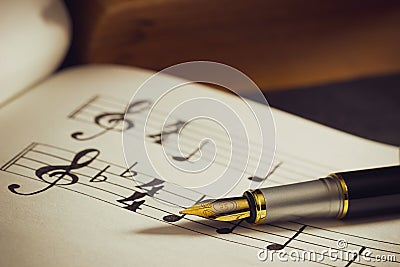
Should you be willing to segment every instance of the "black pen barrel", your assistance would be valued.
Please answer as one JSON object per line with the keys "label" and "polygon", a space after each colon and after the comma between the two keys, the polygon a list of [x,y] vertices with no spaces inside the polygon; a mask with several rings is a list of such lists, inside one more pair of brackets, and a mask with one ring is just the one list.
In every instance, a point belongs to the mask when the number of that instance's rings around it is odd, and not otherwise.
{"label": "black pen barrel", "polygon": [[348,211],[344,218],[376,215],[386,213],[400,212],[400,166],[392,166],[388,167],[353,171],[337,173],[335,175],[342,178],[346,185],[348,193]]}
{"label": "black pen barrel", "polygon": [[272,221],[281,221],[294,220],[304,218],[347,218],[365,216],[372,216],[387,213],[400,212],[400,166],[393,166],[380,168],[343,172],[332,174],[327,177],[305,182],[265,188],[245,192],[244,196],[248,201],[250,209],[250,216],[247,221],[256,224],[268,223]]}

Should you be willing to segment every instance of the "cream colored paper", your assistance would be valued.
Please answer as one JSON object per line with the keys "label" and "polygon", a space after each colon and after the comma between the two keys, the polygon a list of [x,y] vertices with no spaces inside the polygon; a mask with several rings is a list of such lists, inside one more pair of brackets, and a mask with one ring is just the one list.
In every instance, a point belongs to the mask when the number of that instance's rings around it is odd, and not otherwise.
{"label": "cream colored paper", "polygon": [[0,2],[0,89],[0,106],[13,97],[50,75],[58,66],[62,62],[70,44],[71,34],[71,22],[64,3],[60,0],[32,0],[28,1],[10,0],[5,0]]}
{"label": "cream colored paper", "polygon": [[[332,221],[292,222],[254,227],[244,222],[240,224],[208,221],[188,216],[174,222],[166,222],[166,218],[175,219],[180,207],[168,205],[148,196],[135,199],[143,202],[135,212],[127,209],[125,204],[118,201],[131,195],[136,185],[132,180],[121,177],[127,166],[124,159],[121,134],[118,127],[85,141],[76,140],[70,135],[82,131],[81,137],[95,135],[105,129],[93,122],[93,117],[106,110],[113,112],[120,111],[129,100],[133,92],[151,73],[139,69],[110,66],[88,66],[69,70],[59,73],[1,109],[1,146],[0,199],[1,203],[0,266],[195,266],[235,266],[266,265],[272,262],[261,262],[257,257],[259,250],[274,243],[284,244],[300,229],[306,225],[302,230],[285,248],[289,253],[291,249],[321,251],[328,248],[337,248],[337,239],[347,239],[348,249],[360,251],[364,247],[376,255],[395,255],[397,264],[400,260],[400,220],[392,216],[352,221]],[[331,172],[398,164],[399,160],[397,148],[358,138],[274,109],[273,114],[276,126],[277,151],[272,171],[263,186],[270,186],[323,177]],[[79,183],[54,186],[40,193],[25,196],[12,193],[10,186],[18,193],[33,193],[50,185],[40,180],[38,170],[48,166],[65,166],[57,170],[64,173],[78,151],[96,149],[80,159],[79,164],[98,155],[89,165],[69,171],[77,175]],[[157,175],[149,169],[147,155],[138,151],[134,170],[144,174]],[[333,261],[326,257],[320,262],[292,262],[289,258],[289,265],[298,264],[321,266],[326,265],[345,266],[349,261]],[[224,99],[228,103],[235,103],[233,96],[199,87],[199,93]],[[251,182],[245,176],[230,195],[237,194]],[[351,263],[351,266],[369,266],[382,265],[370,259]],[[101,175],[91,182],[92,177],[108,166],[102,175],[106,175],[109,183],[101,182]],[[161,147],[150,140],[138,138],[137,142],[146,142],[157,151]],[[192,199],[200,198],[201,194],[185,191],[185,197]],[[71,176],[65,175],[63,183],[72,181]],[[160,191],[154,196],[162,198],[167,195]],[[274,258],[273,265],[285,264]],[[256,108],[262,110],[267,107],[256,104]],[[50,172],[43,174],[44,179],[49,179]],[[135,122],[140,124],[139,119],[135,116]],[[150,101],[153,92],[149,92]],[[395,265],[387,262],[383,265]]]}

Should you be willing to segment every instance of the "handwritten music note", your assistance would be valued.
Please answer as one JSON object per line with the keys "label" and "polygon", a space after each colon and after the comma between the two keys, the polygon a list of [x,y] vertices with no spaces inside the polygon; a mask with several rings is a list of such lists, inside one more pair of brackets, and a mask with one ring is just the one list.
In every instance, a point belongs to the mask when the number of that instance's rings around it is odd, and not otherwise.
{"label": "handwritten music note", "polygon": [[349,267],[361,254],[362,256],[362,254],[366,249],[366,247],[364,246],[359,250],[358,254],[354,255],[352,259],[345,265],[345,267]]}
{"label": "handwritten music note", "polygon": [[206,141],[204,142],[197,148],[187,156],[186,157],[180,156],[173,156],[172,158],[177,161],[188,161],[197,153],[203,148],[203,146],[207,144],[208,142]]}
{"label": "handwritten music note", "polygon": [[232,227],[228,228],[220,228],[216,230],[217,233],[222,234],[229,234],[233,232],[233,230],[237,228],[245,219],[240,219],[242,220],[238,220],[238,222],[234,223],[234,225]]}
{"label": "handwritten music note", "polygon": [[[185,217],[186,215],[187,214],[178,215],[174,214],[170,214],[163,217],[163,219],[164,221],[169,222],[175,222],[179,221]],[[204,200],[205,196],[204,194],[200,199],[195,202],[194,204],[198,204],[200,202]]]}
{"label": "handwritten music note", "polygon": [[263,178],[262,177],[254,176],[248,177],[248,179],[252,181],[259,182],[267,180],[283,163],[284,162],[278,162],[278,164],[274,166],[270,172]]}
{"label": "handwritten music note", "polygon": [[[142,172],[135,167],[139,165],[137,161],[128,167],[119,165],[99,159],[99,152],[88,149],[79,152],[75,152],[48,145],[34,143],[19,153],[0,168],[0,170],[15,174],[19,174],[27,178],[31,177],[38,181],[48,184],[64,173],[64,179],[56,183],[52,186],[61,185],[61,188],[89,197],[96,201],[101,201],[120,208],[131,211],[138,216],[142,216],[174,225],[178,227],[183,227],[177,222],[189,219],[172,213],[177,209],[170,210],[168,207],[175,205],[170,202],[168,206],[163,206],[148,200],[152,197],[168,203],[174,191],[169,185],[160,179],[149,176],[146,182],[138,180],[139,185],[133,188],[131,183],[133,177],[143,177]],[[229,242],[236,242],[237,237],[246,238],[239,244],[254,248],[255,241],[260,242],[260,231],[241,225],[243,220],[231,224],[231,226],[217,229],[213,226],[200,221],[190,220],[191,226],[184,229],[209,236],[216,233],[224,235],[219,239]],[[283,244],[273,243],[267,247],[271,250],[279,250],[284,248],[294,240],[305,244],[316,251],[327,248],[323,244],[330,240],[323,235],[312,233],[313,241],[307,240],[308,233],[304,233],[300,239],[299,235],[307,227],[314,227],[302,224],[299,230],[286,229],[294,232],[293,236]],[[364,247],[377,252],[382,251],[380,247],[384,243],[375,240],[375,247],[368,247],[363,244],[353,244],[360,247]],[[62,184],[72,180],[69,174],[75,175],[80,178],[76,183],[76,187],[62,186]],[[328,236],[337,235],[334,241],[347,235],[336,232],[329,232]],[[274,237],[279,234],[269,234],[265,232],[266,236],[264,242],[270,243],[268,236]],[[66,162],[69,164],[44,164],[47,160],[51,162]],[[174,195],[174,197],[186,197],[194,192],[187,192],[181,195]],[[36,171],[43,174],[47,182],[35,175]],[[59,172],[53,180],[49,180],[46,176]],[[197,203],[204,200],[205,196],[203,195],[196,200],[191,200]],[[300,246],[291,246],[291,248],[305,250]],[[82,167],[78,169],[72,169],[71,165]],[[197,224],[201,225],[201,230],[195,228]],[[96,190],[103,194],[95,195]],[[350,263],[355,261],[348,260],[344,263]],[[371,240],[356,237],[360,240]],[[400,253],[393,250],[396,255]],[[322,253],[316,252],[321,257]],[[244,228],[247,232],[241,232]],[[363,254],[363,257],[370,257]],[[158,212],[158,216],[153,214]],[[89,179],[80,179],[86,177]],[[319,229],[326,231],[330,230]]]}
{"label": "handwritten music note", "polygon": [[272,250],[281,250],[285,248],[291,242],[302,232],[304,231],[304,229],[308,226],[304,225],[298,230],[298,231],[283,244],[275,243],[271,244],[267,246],[267,249]]}
{"label": "handwritten music note", "polygon": [[[208,192],[178,191],[173,185],[158,182],[158,173],[151,170],[146,153],[134,153],[134,157],[125,162],[120,149],[122,132],[125,127],[132,127],[128,133],[139,137],[133,142],[132,147],[145,143],[156,150],[163,141],[169,146],[182,129],[178,126],[164,129],[163,139],[160,126],[166,117],[161,115],[170,114],[170,109],[160,105],[154,112],[155,124],[150,124],[145,138],[138,132],[146,118],[145,111],[128,115],[127,119],[133,123],[133,127],[120,118],[132,93],[150,73],[113,67],[97,66],[86,66],[58,74],[53,78],[40,84],[33,90],[7,104],[0,115],[3,121],[0,184],[3,190],[0,196],[3,207],[0,225],[2,230],[0,243],[3,254],[0,265],[9,266],[23,266],[28,260],[33,265],[42,266],[58,260],[61,265],[70,266],[77,262],[87,266],[116,265],[120,266],[137,265],[149,259],[156,265],[161,265],[169,255],[195,255],[194,247],[217,248],[220,253],[209,252],[206,259],[216,265],[229,264],[233,266],[256,264],[256,251],[265,244],[284,243],[302,227],[290,224],[286,230],[278,229],[269,226],[251,227],[244,223],[238,224],[206,221],[186,216],[172,224],[162,218],[175,213],[180,208],[174,203],[191,204],[202,194]],[[347,168],[398,163],[398,148],[395,152],[389,147],[359,139],[308,122],[279,111],[273,110],[278,132],[276,160],[284,162],[265,183],[277,185],[314,178]],[[371,250],[373,255],[391,254],[396,255],[396,265],[400,258],[400,238],[396,235],[399,224],[398,217],[385,220],[358,223],[338,222],[339,226],[318,221],[309,226],[286,246],[299,251],[311,249],[321,254],[323,250],[336,247],[335,241],[342,237],[349,240],[350,249],[366,247],[361,258],[368,257],[366,250]],[[85,148],[96,148],[101,154],[87,166],[69,170],[63,169],[42,174],[42,179],[36,175],[36,171],[47,166],[69,166],[77,154]],[[184,148],[191,148],[184,154],[167,154],[171,156],[188,156],[194,149],[193,143],[206,133],[223,141],[222,132],[211,130],[200,123],[182,131],[185,136],[182,142]],[[249,157],[249,168],[236,170],[237,165],[231,167],[232,177],[239,173],[245,178],[262,172],[252,166],[258,163]],[[212,99],[220,93],[199,88],[192,90],[175,91],[184,95],[193,96],[199,93]],[[348,260],[334,263],[325,256],[323,261],[304,262],[314,266],[345,266]],[[11,183],[20,185],[15,191],[19,193],[31,193],[50,186],[53,181],[54,186],[29,198],[6,189]],[[72,138],[70,134],[79,131],[83,134],[76,137],[85,139],[96,134],[90,147],[81,147],[83,142]],[[67,122],[63,119],[71,113],[71,105],[77,107],[83,98],[89,98],[96,94],[87,105],[72,114]],[[235,108],[239,102],[225,94],[221,96],[223,103]],[[189,115],[176,112],[172,119],[174,124],[177,120],[190,121]],[[51,146],[42,143],[25,150],[24,145],[35,140],[51,142]],[[225,157],[220,153],[228,147],[216,142],[220,147],[216,161],[224,164]],[[379,263],[355,260],[350,266],[367,266]],[[257,138],[251,138],[249,148],[259,148]],[[163,249],[154,254],[154,241],[159,241]],[[81,164],[95,156],[93,152],[77,161]],[[157,101],[155,90],[149,92],[147,99]],[[184,265],[188,259],[179,258],[173,264]],[[291,138],[290,131],[309,138]],[[255,127],[249,129],[249,137],[257,136]],[[205,261],[191,261],[193,267],[201,266]],[[66,173],[74,175],[80,179],[71,185],[60,185],[74,182],[74,178]],[[242,178],[241,183],[246,188],[251,181]],[[32,253],[22,253],[28,247],[36,247]],[[249,152],[235,146],[239,155]],[[95,257],[89,256],[101,248],[105,248]],[[215,233],[216,225],[222,225],[218,231],[226,234]],[[43,103],[48,97],[52,97],[43,109]],[[55,249],[49,248],[48,244],[56,244]],[[71,88],[82,88],[71,93]],[[133,250],[138,257],[131,258]],[[260,104],[257,108],[268,111]],[[68,212],[59,211],[64,206]],[[149,187],[137,188],[150,183]],[[64,174],[62,180],[54,181]],[[365,151],[374,156],[365,156]],[[189,159],[194,160],[198,154]],[[60,174],[49,177],[56,172]]]}

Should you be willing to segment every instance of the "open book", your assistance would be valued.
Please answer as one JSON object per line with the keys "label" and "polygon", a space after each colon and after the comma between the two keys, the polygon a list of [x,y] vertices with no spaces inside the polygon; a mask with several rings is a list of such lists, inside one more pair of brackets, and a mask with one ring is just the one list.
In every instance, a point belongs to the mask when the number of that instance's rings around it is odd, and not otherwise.
{"label": "open book", "polygon": [[[1,266],[135,266],[143,264],[154,266],[164,265],[185,266],[239,266],[295,263],[310,266],[357,266],[398,265],[400,261],[400,219],[396,216],[340,221],[295,221],[257,226],[242,222],[216,222],[179,215],[180,203],[192,204],[206,198],[203,192],[188,190],[178,193],[170,185],[163,182],[152,169],[147,154],[135,149],[145,143],[152,152],[161,151],[162,123],[154,124],[147,136],[138,136],[131,149],[136,152],[131,159],[124,158],[122,136],[127,127],[121,123],[129,121],[134,125],[129,132],[135,134],[135,129],[146,121],[140,109],[123,118],[125,109],[135,91],[153,73],[140,69],[118,66],[84,66],[64,70],[47,78],[1,108],[0,200],[1,206],[0,228]],[[236,195],[256,180],[265,187],[323,177],[332,172],[399,164],[399,152],[397,148],[352,136],[314,123],[278,110],[272,109],[276,127],[276,153],[271,168],[266,176],[257,176],[257,170],[248,173],[228,195]],[[196,94],[223,99],[225,103],[235,105],[237,97],[198,85]],[[333,260],[324,251],[330,249],[356,252],[356,258],[343,253]],[[187,136],[215,134],[214,128],[196,129],[183,134]],[[169,137],[178,134],[181,126],[178,122],[185,119],[185,114],[177,114],[175,128],[167,133]],[[275,258],[260,260],[267,245],[276,251]],[[182,154],[167,154],[168,159],[182,162]],[[193,151],[188,146],[181,151],[189,157]],[[256,109],[268,111],[266,106],[253,103]],[[150,92],[145,101],[152,103],[156,101]],[[377,256],[389,258],[387,262],[379,262]],[[291,254],[277,256],[282,249]],[[102,123],[101,118],[109,122],[112,115],[111,125]],[[159,160],[163,160],[165,154],[159,152]],[[191,143],[196,148],[198,138]],[[207,143],[202,151],[207,152]],[[306,251],[315,253],[311,257]]]}

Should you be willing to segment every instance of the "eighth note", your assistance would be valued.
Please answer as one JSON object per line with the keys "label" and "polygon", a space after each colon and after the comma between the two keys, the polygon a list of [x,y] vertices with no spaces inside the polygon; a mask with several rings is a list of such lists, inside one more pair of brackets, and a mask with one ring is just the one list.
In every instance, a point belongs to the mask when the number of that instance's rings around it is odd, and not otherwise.
{"label": "eighth note", "polygon": [[303,231],[306,227],[306,225],[303,225],[292,237],[283,244],[274,243],[267,246],[267,249],[272,250],[281,250],[283,249]]}
{"label": "eighth note", "polygon": [[[35,171],[36,176],[49,185],[42,189],[29,193],[20,193],[15,190],[21,187],[19,184],[12,184],[7,187],[12,192],[19,195],[32,195],[40,193],[45,191],[51,188],[56,185],[61,186],[71,185],[77,183],[79,179],[77,175],[71,172],[71,170],[78,169],[85,167],[92,163],[97,157],[101,153],[96,149],[86,149],[77,153],[72,160],[70,165],[53,165],[45,166],[40,168]],[[86,159],[84,162],[78,162],[82,159]],[[56,179],[49,180],[45,177]],[[90,156],[89,154],[94,154]]]}
{"label": "eighth note", "polygon": [[263,178],[262,177],[254,176],[248,177],[248,179],[252,181],[259,182],[263,181],[267,179],[283,164],[283,162],[279,162],[278,164],[274,166],[270,172]]}
{"label": "eighth note", "polygon": [[172,158],[177,161],[189,161],[196,153],[200,151],[203,146],[209,142],[207,141],[205,142],[204,142],[196,149],[187,156],[186,157],[178,156],[173,156]]}
{"label": "eighth note", "polygon": [[[169,222],[176,222],[180,220],[185,217],[185,214],[181,215],[170,214],[163,217],[163,219],[164,221]],[[198,203],[204,200],[205,196],[204,194],[200,199],[199,199],[194,203]]]}
{"label": "eighth note", "polygon": [[238,227],[245,219],[242,219],[240,220],[230,228],[221,228],[216,230],[217,233],[222,234],[227,234],[232,233],[234,229]]}

